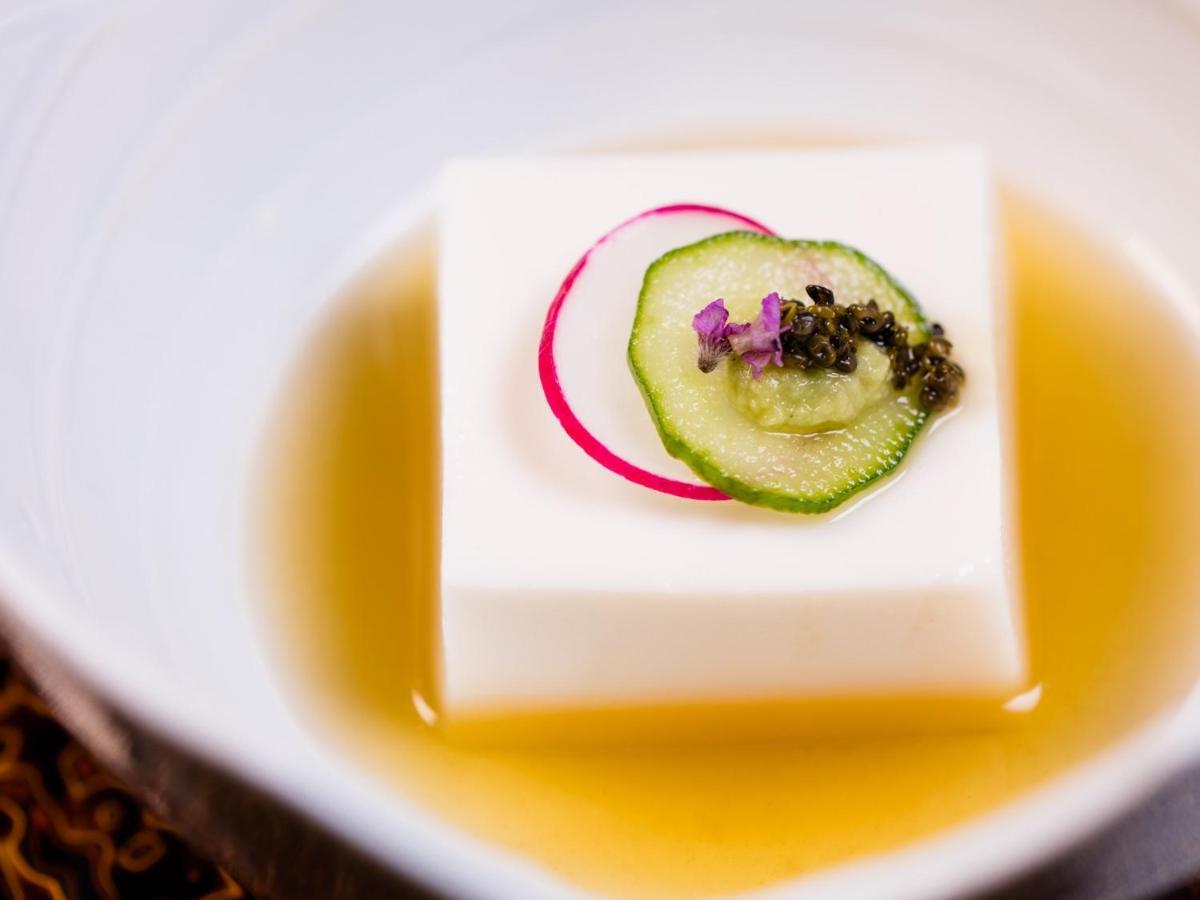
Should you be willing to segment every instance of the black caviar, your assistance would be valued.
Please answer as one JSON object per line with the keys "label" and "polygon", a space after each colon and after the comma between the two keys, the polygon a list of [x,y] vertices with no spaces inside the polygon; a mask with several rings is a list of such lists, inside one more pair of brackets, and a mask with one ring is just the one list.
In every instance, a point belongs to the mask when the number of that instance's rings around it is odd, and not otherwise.
{"label": "black caviar", "polygon": [[859,339],[869,340],[887,352],[890,360],[893,387],[900,391],[916,380],[920,385],[919,401],[923,409],[934,411],[954,406],[966,377],[963,368],[951,359],[952,345],[939,324],[932,324],[928,341],[910,345],[908,329],[897,322],[891,310],[881,310],[875,300],[845,305],[836,302],[833,291],[822,285],[810,284],[805,290],[812,303],[807,305],[800,299],[784,300],[781,305],[783,362],[785,366],[807,370],[832,369],[846,374],[857,369],[857,345]]}

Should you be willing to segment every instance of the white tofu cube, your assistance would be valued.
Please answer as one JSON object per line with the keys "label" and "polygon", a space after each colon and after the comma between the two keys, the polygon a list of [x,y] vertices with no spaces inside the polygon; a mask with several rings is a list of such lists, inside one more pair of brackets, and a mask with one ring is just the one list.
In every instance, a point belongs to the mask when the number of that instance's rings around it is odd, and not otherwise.
{"label": "white tofu cube", "polygon": [[[832,150],[593,156],[458,162],[446,167],[440,253],[441,414],[443,451],[440,696],[444,716],[665,704],[891,695],[1005,696],[1021,689],[1026,675],[1023,623],[1016,591],[1015,542],[1006,428],[1007,380],[996,368],[1004,337],[993,313],[995,236],[989,170],[979,149],[958,145]],[[880,486],[831,515],[805,518],[729,502],[705,503],[663,495],[624,481],[586,456],[561,429],[542,394],[536,363],[542,321],[564,275],[599,235],[643,209],[678,202],[708,203],[746,213],[789,237],[836,239],[862,248],[897,276],[949,333],[969,376],[960,408],[921,436],[900,469]],[[612,378],[628,380],[632,415],[647,416],[622,357],[612,361]],[[629,297],[621,316],[627,331],[637,297]],[[786,568],[762,566],[763,559],[787,560]]]}

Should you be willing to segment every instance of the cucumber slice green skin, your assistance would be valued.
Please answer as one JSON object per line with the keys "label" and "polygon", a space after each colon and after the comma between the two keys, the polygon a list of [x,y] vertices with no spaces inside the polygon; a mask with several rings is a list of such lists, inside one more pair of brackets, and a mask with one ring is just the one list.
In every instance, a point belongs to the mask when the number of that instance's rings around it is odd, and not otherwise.
{"label": "cucumber slice green skin", "polygon": [[[668,453],[686,463],[706,482],[741,502],[785,512],[815,514],[827,512],[891,473],[900,463],[931,416],[917,404],[915,385],[890,397],[841,430],[812,435],[777,435],[760,431],[746,418],[743,429],[766,441],[792,441],[796,446],[779,445],[803,487],[766,483],[755,472],[730,473],[737,468],[738,457],[721,459],[721,447],[708,446],[685,431],[697,431],[685,415],[672,415],[664,381],[695,379],[695,374],[683,374],[683,346],[675,343],[671,361],[679,364],[664,378],[656,363],[653,333],[665,317],[674,342],[686,340],[691,371],[695,371],[695,337],[690,327],[690,315],[726,290],[721,288],[722,278],[739,270],[727,259],[731,252],[811,264],[810,271],[798,265],[792,283],[758,283],[729,305],[732,320],[750,320],[761,297],[775,289],[785,296],[802,296],[805,283],[818,280],[826,262],[845,271],[855,267],[862,281],[876,287],[871,292],[882,309],[891,309],[900,323],[909,327],[911,344],[928,339],[928,324],[917,302],[907,290],[880,265],[855,248],[833,241],[790,240],[751,232],[727,232],[669,252],[650,265],[643,282],[628,350],[629,364]],[[696,285],[686,304],[662,310],[660,283],[687,278],[690,272],[702,270],[707,262],[716,264],[712,283]],[[853,462],[844,470],[814,469],[810,480],[805,472],[806,454],[824,448],[839,459],[848,458]],[[715,392],[725,392],[725,378],[715,373],[699,376],[712,379],[713,402],[733,408],[731,401]],[[841,303],[864,302],[872,297],[838,294]],[[723,427],[740,427],[726,419]]]}

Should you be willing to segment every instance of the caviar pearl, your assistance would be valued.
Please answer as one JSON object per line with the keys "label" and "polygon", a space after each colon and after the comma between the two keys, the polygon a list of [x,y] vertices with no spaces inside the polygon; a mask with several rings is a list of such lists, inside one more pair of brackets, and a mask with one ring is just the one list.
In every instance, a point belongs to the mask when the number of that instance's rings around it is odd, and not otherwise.
{"label": "caviar pearl", "polygon": [[846,375],[857,370],[857,344],[860,339],[870,340],[888,353],[892,372],[891,383],[896,390],[903,390],[915,381],[921,385],[917,397],[923,409],[934,411],[950,406],[956,401],[965,377],[962,367],[949,358],[953,347],[940,323],[928,327],[929,340],[911,345],[909,329],[897,322],[893,311],[880,309],[876,300],[846,305],[837,304],[833,290],[825,286],[812,284],[805,291],[813,304],[806,306],[803,300],[785,300],[780,311],[786,330],[781,338],[786,367],[808,370],[833,369]]}

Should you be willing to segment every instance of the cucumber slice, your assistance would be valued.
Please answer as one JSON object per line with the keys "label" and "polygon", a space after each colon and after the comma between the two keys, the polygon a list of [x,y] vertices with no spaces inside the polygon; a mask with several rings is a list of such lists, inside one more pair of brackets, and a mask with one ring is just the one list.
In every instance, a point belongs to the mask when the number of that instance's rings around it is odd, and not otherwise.
{"label": "cucumber slice", "polygon": [[[669,252],[650,265],[643,282],[628,351],[631,368],[668,452],[688,464],[706,482],[743,502],[789,512],[825,513],[895,469],[930,416],[918,404],[916,387],[891,392],[869,405],[847,426],[815,433],[788,433],[782,425],[761,427],[735,398],[737,373],[703,373],[698,369],[696,339],[690,323],[697,310],[715,298],[723,296],[732,321],[750,321],[757,315],[763,296],[775,290],[785,297],[802,297],[808,283],[830,286],[841,303],[875,301],[909,329],[912,345],[927,340],[928,329],[917,303],[884,269],[857,250],[837,242],[792,240],[746,231],[723,233]],[[797,430],[807,430],[814,422],[805,420]],[[779,396],[762,387],[764,397]]]}
{"label": "cucumber slice", "polygon": [[859,343],[857,368],[853,373],[845,374],[829,369],[808,371],[770,366],[756,378],[751,367],[739,359],[730,356],[725,364],[729,374],[730,395],[734,405],[764,430],[802,434],[833,430],[857,419],[868,409],[890,394],[891,363],[886,352],[873,344],[865,341]]}

